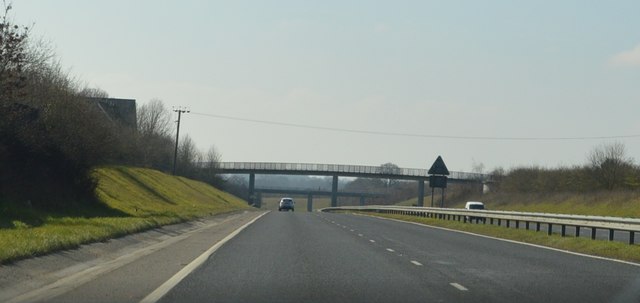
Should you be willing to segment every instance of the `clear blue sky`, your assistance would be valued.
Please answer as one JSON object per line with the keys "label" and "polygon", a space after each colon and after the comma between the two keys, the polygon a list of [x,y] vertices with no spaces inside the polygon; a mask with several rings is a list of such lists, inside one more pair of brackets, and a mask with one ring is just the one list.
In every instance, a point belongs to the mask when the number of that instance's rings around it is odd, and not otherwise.
{"label": "clear blue sky", "polygon": [[[89,84],[106,90],[113,97],[137,99],[139,105],[157,97],[169,105],[189,106],[192,112],[315,126],[382,132],[463,137],[578,137],[640,135],[640,1],[229,1],[147,1],[13,0],[15,21],[22,24],[35,23],[34,35],[52,42],[63,65]],[[487,169],[531,165],[548,166],[583,164],[590,149],[614,139],[572,140],[529,140],[447,139],[350,133],[221,119],[192,113],[184,116],[181,133],[190,135],[202,151],[215,144],[225,161],[301,162],[376,165],[392,161],[402,167],[428,167],[441,154],[451,170],[469,171],[473,163],[483,163]],[[616,140],[624,143],[630,156],[640,161],[640,137]]]}

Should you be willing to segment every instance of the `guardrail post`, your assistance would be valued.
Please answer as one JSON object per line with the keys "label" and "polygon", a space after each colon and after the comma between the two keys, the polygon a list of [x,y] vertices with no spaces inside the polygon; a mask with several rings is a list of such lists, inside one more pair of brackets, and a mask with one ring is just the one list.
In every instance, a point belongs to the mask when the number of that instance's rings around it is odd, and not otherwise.
{"label": "guardrail post", "polygon": [[634,244],[635,232],[633,231],[629,231],[629,244],[632,245]]}
{"label": "guardrail post", "polygon": [[594,240],[595,240],[596,236],[596,229],[594,226],[591,231],[591,239]]}
{"label": "guardrail post", "polygon": [[546,224],[548,225],[547,228],[548,226],[547,230],[547,234],[550,235],[552,234],[553,226],[551,223]]}
{"label": "guardrail post", "polygon": [[580,231],[581,227],[579,226],[574,227],[576,228],[575,231],[575,237],[580,237]]}
{"label": "guardrail post", "polygon": [[541,226],[540,222],[536,222],[536,232],[539,232],[541,230]]}
{"label": "guardrail post", "polygon": [[529,230],[530,226],[530,222],[528,221],[526,221],[525,224],[526,230]]}
{"label": "guardrail post", "polygon": [[501,226],[501,221],[503,220],[499,219],[498,220],[497,225],[500,226]]}
{"label": "guardrail post", "polygon": [[561,225],[561,236],[564,237],[565,237],[566,233],[566,225],[562,224],[564,225]]}
{"label": "guardrail post", "polygon": [[307,207],[307,211],[310,212],[312,211],[313,197],[313,195],[312,194],[308,194]]}
{"label": "guardrail post", "polygon": [[490,218],[490,225],[493,225],[494,223],[494,219],[492,218]]}
{"label": "guardrail post", "polygon": [[468,217],[464,216],[463,221],[463,223],[467,223],[467,218]]}
{"label": "guardrail post", "polygon": [[506,222],[506,228],[510,228],[510,220],[507,219]]}
{"label": "guardrail post", "polygon": [[516,219],[515,224],[516,229],[519,229],[519,220],[517,220]]}
{"label": "guardrail post", "polygon": [[611,229],[609,231],[609,241],[613,241],[614,239],[614,231],[615,230]]}

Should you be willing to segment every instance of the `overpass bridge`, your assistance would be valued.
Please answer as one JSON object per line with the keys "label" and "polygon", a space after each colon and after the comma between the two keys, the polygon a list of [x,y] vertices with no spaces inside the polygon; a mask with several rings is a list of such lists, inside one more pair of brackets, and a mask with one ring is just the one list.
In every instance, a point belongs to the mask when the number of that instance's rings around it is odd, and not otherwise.
{"label": "overpass bridge", "polygon": [[[219,172],[223,174],[249,174],[249,203],[254,205],[255,185],[255,174],[299,175],[332,176],[332,180],[331,203],[332,207],[337,206],[338,188],[338,177],[352,177],[375,178],[405,180],[414,180],[418,182],[418,206],[424,206],[424,186],[429,177],[428,169],[402,168],[395,167],[350,165],[295,163],[250,162],[249,162],[221,162],[219,165]],[[490,180],[490,175],[474,173],[451,171],[448,180],[452,183],[477,183],[481,184]]]}

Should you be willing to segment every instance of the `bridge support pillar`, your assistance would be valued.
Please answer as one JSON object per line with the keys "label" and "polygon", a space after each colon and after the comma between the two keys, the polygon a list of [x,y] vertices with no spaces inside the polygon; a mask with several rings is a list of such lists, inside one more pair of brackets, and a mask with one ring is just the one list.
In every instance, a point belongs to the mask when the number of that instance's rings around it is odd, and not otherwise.
{"label": "bridge support pillar", "polygon": [[308,212],[312,212],[313,195],[312,194],[308,194],[307,205],[307,210]]}
{"label": "bridge support pillar", "polygon": [[419,207],[423,207],[424,205],[424,198],[425,180],[419,180],[418,183],[418,195],[417,206]]}
{"label": "bridge support pillar", "polygon": [[255,207],[260,208],[261,208],[262,202],[262,194],[261,192],[257,192],[256,196],[257,196],[255,203]]}
{"label": "bridge support pillar", "polygon": [[360,206],[364,206],[365,204],[365,196],[360,196]]}
{"label": "bridge support pillar", "polygon": [[255,195],[254,197],[255,183],[255,173],[254,175],[253,173],[249,175],[249,202],[248,200],[249,205],[254,205]]}
{"label": "bridge support pillar", "polygon": [[336,175],[333,176],[332,185],[332,192],[331,203],[331,207],[337,207],[338,198],[337,194],[338,188],[338,176]]}

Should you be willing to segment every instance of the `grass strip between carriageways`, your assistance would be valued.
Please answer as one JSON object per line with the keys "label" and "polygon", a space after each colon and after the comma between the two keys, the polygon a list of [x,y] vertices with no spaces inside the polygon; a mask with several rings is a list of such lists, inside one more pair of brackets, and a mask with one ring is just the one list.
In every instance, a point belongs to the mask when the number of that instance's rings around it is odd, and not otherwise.
{"label": "grass strip between carriageways", "polygon": [[558,234],[547,235],[547,232],[537,232],[532,230],[509,228],[502,226],[479,224],[464,223],[457,221],[444,220],[412,216],[363,212],[349,212],[372,216],[396,219],[404,221],[420,223],[427,225],[457,230],[504,239],[533,244],[579,253],[632,262],[640,263],[640,245],[630,245],[626,243],[616,241],[594,240],[587,238],[567,236],[563,237]]}

